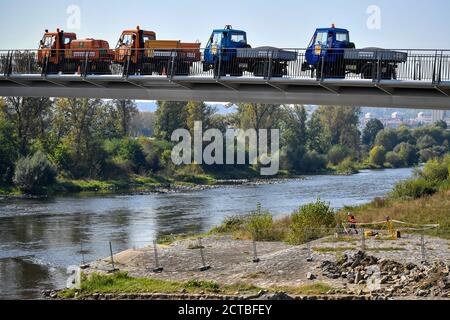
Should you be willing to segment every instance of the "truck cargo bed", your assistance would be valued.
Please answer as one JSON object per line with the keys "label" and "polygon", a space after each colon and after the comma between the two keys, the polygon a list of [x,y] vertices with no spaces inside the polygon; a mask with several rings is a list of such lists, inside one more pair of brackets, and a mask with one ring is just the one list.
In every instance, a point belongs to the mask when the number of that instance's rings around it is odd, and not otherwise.
{"label": "truck cargo bed", "polygon": [[284,50],[272,47],[260,47],[258,48],[251,48],[237,49],[237,58],[246,59],[268,59],[271,55],[273,60],[286,61],[292,61],[297,60],[297,52],[289,51]]}
{"label": "truck cargo bed", "polygon": [[346,50],[344,54],[344,59],[349,60],[355,60],[376,61],[380,60],[382,61],[402,63],[407,61],[408,54],[404,52],[394,51],[382,49],[372,48],[365,48],[367,49]]}

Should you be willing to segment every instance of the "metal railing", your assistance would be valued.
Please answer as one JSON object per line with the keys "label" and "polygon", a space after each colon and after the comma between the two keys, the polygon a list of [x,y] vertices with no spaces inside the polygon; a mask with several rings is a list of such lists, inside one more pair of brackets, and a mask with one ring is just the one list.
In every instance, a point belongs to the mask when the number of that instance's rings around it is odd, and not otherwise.
{"label": "metal railing", "polygon": [[[113,75],[125,77],[136,76],[155,76],[171,78],[178,76],[184,76],[210,78],[241,77],[262,78],[267,80],[279,78],[296,79],[310,79],[318,81],[329,79],[364,79],[375,82],[386,80],[421,81],[436,84],[450,80],[450,50],[396,50],[394,55],[388,55],[386,50],[365,50],[349,49],[327,52],[323,49],[315,64],[309,64],[311,51],[307,49],[285,49],[281,50],[265,49],[254,51],[247,55],[242,52],[238,55],[235,50],[220,50],[212,61],[204,56],[210,51],[202,49],[196,53],[192,50],[152,49],[145,49],[126,53],[120,56],[116,52],[115,56],[98,54],[94,49],[84,51],[54,50],[45,54],[36,50],[18,50],[0,51],[0,76],[8,77],[22,75],[76,75],[82,77],[93,75]],[[402,59],[398,59],[397,54],[401,54]]]}

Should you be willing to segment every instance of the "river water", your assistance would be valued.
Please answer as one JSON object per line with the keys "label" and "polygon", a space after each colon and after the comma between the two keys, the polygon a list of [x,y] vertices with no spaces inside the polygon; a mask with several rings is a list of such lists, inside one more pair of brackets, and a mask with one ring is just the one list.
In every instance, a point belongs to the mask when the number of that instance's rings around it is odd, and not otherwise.
{"label": "river water", "polygon": [[335,208],[366,203],[377,197],[385,196],[392,188],[396,182],[409,178],[412,174],[412,169],[395,169],[397,170],[364,171],[354,176],[309,176],[302,180],[287,180],[275,184],[234,186],[175,194],[78,196],[58,197],[45,200],[0,200],[0,299],[23,299],[40,298],[40,290],[64,287],[66,279],[65,270],[69,265],[79,265],[83,259],[90,261],[109,255],[109,241],[111,241],[115,252],[132,247],[142,247],[151,243],[156,236],[206,231],[218,224],[227,216],[252,212],[258,203],[275,215],[287,215],[303,204],[315,201],[318,197],[328,202]]}

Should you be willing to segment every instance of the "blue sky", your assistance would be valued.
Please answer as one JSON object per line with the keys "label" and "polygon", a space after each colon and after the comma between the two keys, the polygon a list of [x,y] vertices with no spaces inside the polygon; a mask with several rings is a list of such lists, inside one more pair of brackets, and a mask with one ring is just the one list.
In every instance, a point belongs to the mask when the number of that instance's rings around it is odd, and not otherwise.
{"label": "blue sky", "polygon": [[[435,48],[450,49],[450,20],[447,16],[450,11],[450,2],[446,0],[413,1],[409,0],[320,0],[310,1],[288,0],[265,1],[259,0],[228,0],[219,5],[219,1],[191,0],[71,0],[0,0],[0,28],[1,32],[0,49],[17,48],[36,48],[44,30],[60,27],[65,30],[77,32],[79,38],[91,37],[108,40],[111,46],[115,45],[122,30],[139,25],[143,28],[155,30],[159,39],[178,39],[186,41],[200,40],[204,45],[212,29],[229,24],[248,32],[249,43],[254,46],[270,45],[288,48],[306,47],[316,27],[330,25],[334,23],[339,27],[349,28],[351,35],[351,39],[359,47],[373,46],[391,48]],[[81,11],[80,30],[69,30],[66,25],[69,16],[66,12],[69,5],[78,5]],[[368,14],[366,9],[371,5],[377,5],[381,11],[381,28],[373,30],[367,27]]]}

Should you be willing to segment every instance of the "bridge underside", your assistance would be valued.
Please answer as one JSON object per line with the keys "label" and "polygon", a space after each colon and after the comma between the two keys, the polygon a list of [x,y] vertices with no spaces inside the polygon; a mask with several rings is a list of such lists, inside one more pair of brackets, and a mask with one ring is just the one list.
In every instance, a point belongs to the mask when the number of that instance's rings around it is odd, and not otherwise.
{"label": "bridge underside", "polygon": [[228,77],[221,79],[198,77],[177,77],[169,78],[165,76],[131,76],[127,78],[120,76],[89,76],[85,77],[70,75],[51,75],[44,77],[37,75],[15,75],[7,77],[0,77],[0,96],[49,97],[124,99],[185,101],[191,100],[200,101],[215,101],[290,104],[336,105],[398,108],[441,109],[450,110],[450,82],[441,82],[437,85],[428,82],[387,80],[374,83],[370,80],[340,80],[330,79],[319,82],[314,79],[295,79],[287,78],[266,80],[262,78]]}

